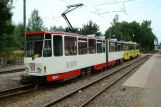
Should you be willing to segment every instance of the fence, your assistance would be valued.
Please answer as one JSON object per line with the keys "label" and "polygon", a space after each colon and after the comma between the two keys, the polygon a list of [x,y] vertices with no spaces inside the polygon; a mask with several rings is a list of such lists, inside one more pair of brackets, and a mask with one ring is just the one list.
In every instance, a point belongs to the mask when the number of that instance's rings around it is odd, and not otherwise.
{"label": "fence", "polygon": [[13,65],[23,65],[24,63],[24,57],[21,57],[17,58],[0,58],[0,67],[5,67]]}

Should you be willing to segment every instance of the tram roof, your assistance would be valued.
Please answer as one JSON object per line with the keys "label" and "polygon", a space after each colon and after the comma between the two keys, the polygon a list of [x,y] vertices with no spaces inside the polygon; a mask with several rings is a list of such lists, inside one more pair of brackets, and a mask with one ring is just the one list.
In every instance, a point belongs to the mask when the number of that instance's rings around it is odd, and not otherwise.
{"label": "tram roof", "polygon": [[76,33],[62,32],[52,31],[54,32],[42,31],[36,31],[34,32],[27,32],[26,35],[27,36],[33,35],[36,34],[34,35],[39,34],[51,34],[60,35],[64,36],[62,35],[71,36],[84,38],[88,38],[102,40],[106,40],[104,38],[100,38],[87,36],[78,34]]}

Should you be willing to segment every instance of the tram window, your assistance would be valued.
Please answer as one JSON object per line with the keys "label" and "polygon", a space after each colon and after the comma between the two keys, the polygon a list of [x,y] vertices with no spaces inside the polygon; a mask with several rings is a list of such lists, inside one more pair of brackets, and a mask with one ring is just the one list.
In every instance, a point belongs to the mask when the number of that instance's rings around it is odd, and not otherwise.
{"label": "tram window", "polygon": [[133,45],[131,43],[129,46],[130,51],[131,50],[133,50]]}
{"label": "tram window", "polygon": [[110,42],[110,52],[114,52],[115,50],[115,43],[114,42]]}
{"label": "tram window", "polygon": [[75,37],[71,37],[65,36],[65,44],[64,42],[65,46],[65,54],[66,56],[75,55],[77,54],[77,38]]}
{"label": "tram window", "polygon": [[132,44],[130,44],[130,50],[134,50],[134,45]]}
{"label": "tram window", "polygon": [[121,51],[123,51],[123,45],[125,44],[121,43]]}
{"label": "tram window", "polygon": [[45,39],[51,39],[51,34],[46,34],[45,37]]}
{"label": "tram window", "polygon": [[137,44],[136,49],[139,49],[139,45],[138,46]]}
{"label": "tram window", "polygon": [[127,44],[123,43],[123,51],[127,50],[126,49],[126,45]]}
{"label": "tram window", "polygon": [[102,53],[102,40],[97,40],[97,53]]}
{"label": "tram window", "polygon": [[109,40],[109,46],[108,44],[109,48],[109,52],[111,52],[111,42]]}
{"label": "tram window", "polygon": [[121,51],[121,43],[118,43],[118,51]]}
{"label": "tram window", "polygon": [[105,50],[106,44],[104,40],[103,41],[102,43],[103,53],[105,53]]}
{"label": "tram window", "polygon": [[90,54],[96,53],[96,40],[92,39],[88,39],[88,41],[89,53]]}
{"label": "tram window", "polygon": [[54,56],[62,56],[63,55],[63,51],[62,40],[62,36],[58,35],[54,35],[53,38],[53,44]]}
{"label": "tram window", "polygon": [[88,50],[87,45],[87,39],[85,39],[79,38],[78,41],[78,51],[79,55],[83,54],[87,54],[88,52],[87,48]]}
{"label": "tram window", "polygon": [[131,43],[129,46],[129,50],[131,50]]}
{"label": "tram window", "polygon": [[131,45],[126,44],[126,48],[125,48],[127,52],[129,50],[129,46]]}
{"label": "tram window", "polygon": [[124,43],[123,46],[124,44],[123,48],[125,49],[122,50],[127,51],[128,49],[128,44]]}
{"label": "tram window", "polygon": [[118,43],[116,41],[114,47],[115,45],[114,49],[115,47],[115,52],[117,52],[118,51],[117,46]]}
{"label": "tram window", "polygon": [[45,40],[45,42],[43,52],[43,57],[49,57],[53,54],[50,53],[52,53],[51,46],[51,40]]}

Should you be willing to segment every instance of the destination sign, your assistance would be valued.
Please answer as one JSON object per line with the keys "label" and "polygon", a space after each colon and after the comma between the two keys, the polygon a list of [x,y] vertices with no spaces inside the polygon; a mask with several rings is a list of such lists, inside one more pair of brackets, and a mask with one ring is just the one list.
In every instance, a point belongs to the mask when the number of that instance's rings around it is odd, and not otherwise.
{"label": "destination sign", "polygon": [[43,40],[44,39],[44,35],[28,35],[30,36],[26,36],[26,40],[28,41],[35,40]]}

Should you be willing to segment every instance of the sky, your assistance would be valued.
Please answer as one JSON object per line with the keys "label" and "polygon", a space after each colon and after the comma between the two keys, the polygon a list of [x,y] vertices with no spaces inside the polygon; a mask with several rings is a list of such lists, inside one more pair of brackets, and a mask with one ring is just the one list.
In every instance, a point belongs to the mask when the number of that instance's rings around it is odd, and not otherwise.
{"label": "sky", "polygon": [[[157,37],[160,42],[161,40],[161,1],[159,0],[26,0],[26,21],[28,24],[28,19],[30,18],[31,12],[35,9],[39,10],[39,14],[44,21],[44,25],[49,28],[51,26],[61,26],[65,27],[68,26],[64,19],[61,17],[61,13],[65,11],[67,6],[73,4],[82,3],[85,5],[84,6],[74,11],[70,12],[67,16],[71,23],[73,27],[82,27],[82,25],[86,23],[90,20],[94,21],[96,23],[100,26],[100,30],[103,34],[111,25],[111,23],[115,15],[118,14],[119,16],[119,21],[125,21],[129,22],[136,21],[140,23],[144,20],[151,20],[152,22],[151,26],[153,30],[153,32]],[[12,19],[15,24],[22,23],[23,23],[23,0],[14,0],[13,4],[14,6]],[[125,2],[123,7],[123,1],[127,1]]]}

